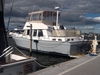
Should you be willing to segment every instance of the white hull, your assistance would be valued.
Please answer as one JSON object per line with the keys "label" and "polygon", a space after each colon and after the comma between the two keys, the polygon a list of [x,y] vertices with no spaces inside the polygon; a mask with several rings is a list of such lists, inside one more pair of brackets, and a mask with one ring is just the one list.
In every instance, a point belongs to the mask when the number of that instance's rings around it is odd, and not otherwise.
{"label": "white hull", "polygon": [[[60,41],[54,41],[40,40],[38,41],[37,46],[37,47],[36,49],[36,42],[35,44],[34,40],[32,40],[32,49],[35,50],[36,50],[38,48],[39,51],[44,52],[51,52],[65,54],[69,56],[73,55],[77,55],[78,54],[83,53],[83,49],[80,48],[83,48],[83,41],[78,41],[70,42],[64,41],[66,42]],[[23,38],[19,37],[15,37],[14,35],[12,36],[15,41],[17,45],[18,46],[22,48],[30,49],[30,39]]]}
{"label": "white hull", "polygon": [[[11,60],[9,61],[13,61],[5,64],[0,65],[0,75],[26,75],[35,71],[36,71],[36,63],[35,62],[36,58],[32,58],[20,57],[19,55],[11,54],[10,57],[11,55]],[[21,58],[21,59],[20,60],[20,58]]]}

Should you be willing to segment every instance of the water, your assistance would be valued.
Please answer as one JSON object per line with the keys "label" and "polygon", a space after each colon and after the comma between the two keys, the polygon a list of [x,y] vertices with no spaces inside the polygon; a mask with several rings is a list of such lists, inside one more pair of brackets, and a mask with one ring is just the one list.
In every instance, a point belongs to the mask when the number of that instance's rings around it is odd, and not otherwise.
{"label": "water", "polygon": [[[46,67],[42,67],[45,66],[49,66],[61,63],[62,62],[68,61],[72,59],[74,59],[66,56],[64,56],[56,55],[43,53],[33,52],[32,51],[32,56],[37,58],[37,60],[40,64],[44,65],[43,66],[38,65],[37,67],[37,71],[38,70]],[[17,47],[13,39],[12,38],[8,38],[8,43],[9,45],[14,47],[14,54],[15,53],[19,53],[19,52],[15,47]],[[28,50],[19,49],[18,47],[18,49],[24,53],[29,56],[29,54],[30,54]]]}

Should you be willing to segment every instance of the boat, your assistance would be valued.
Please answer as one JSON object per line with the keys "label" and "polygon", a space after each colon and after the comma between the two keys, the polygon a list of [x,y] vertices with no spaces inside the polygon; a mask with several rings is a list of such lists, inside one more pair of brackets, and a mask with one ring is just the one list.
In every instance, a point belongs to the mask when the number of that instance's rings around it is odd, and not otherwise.
{"label": "boat", "polygon": [[81,31],[77,29],[68,29],[64,26],[62,25],[58,22],[60,14],[58,8],[57,11],[47,10],[37,11],[31,12],[28,14],[28,18],[22,30],[23,30],[23,33],[16,33],[16,32],[11,35],[18,47],[22,48],[26,50],[29,50],[30,46],[30,39],[32,43],[31,45],[32,47],[33,52],[34,51],[36,51],[46,53],[61,54],[69,56],[75,56],[75,55],[83,53],[85,51],[81,48],[85,48],[83,46],[87,45],[86,42],[85,40],[84,42],[84,36],[81,36]]}
{"label": "boat", "polygon": [[36,69],[36,63],[35,62],[36,58],[28,56],[22,56],[22,54],[18,55],[20,54],[17,54],[13,53],[14,49],[13,47],[8,45],[6,31],[4,23],[4,6],[5,0],[0,0],[0,21],[1,19],[0,24],[0,75],[27,75],[35,71]]}
{"label": "boat", "polygon": [[15,28],[15,29],[10,31],[7,35],[8,38],[12,38],[12,36],[10,36],[14,33],[23,33],[23,29]]}

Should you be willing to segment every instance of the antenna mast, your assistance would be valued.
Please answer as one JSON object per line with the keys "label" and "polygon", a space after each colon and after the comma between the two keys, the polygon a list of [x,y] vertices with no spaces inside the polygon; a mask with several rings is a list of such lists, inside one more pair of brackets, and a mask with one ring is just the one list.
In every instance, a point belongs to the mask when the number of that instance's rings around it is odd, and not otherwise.
{"label": "antenna mast", "polygon": [[58,24],[59,17],[58,19],[59,11],[60,7],[55,7],[55,10],[57,10],[56,22],[57,30],[58,28],[59,22]]}

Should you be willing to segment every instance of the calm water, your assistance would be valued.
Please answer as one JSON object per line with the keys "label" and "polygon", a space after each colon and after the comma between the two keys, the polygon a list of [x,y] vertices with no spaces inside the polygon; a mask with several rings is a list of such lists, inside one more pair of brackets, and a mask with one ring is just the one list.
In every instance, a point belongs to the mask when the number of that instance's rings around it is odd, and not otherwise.
{"label": "calm water", "polygon": [[[32,56],[37,58],[37,61],[41,64],[47,66],[48,66],[61,63],[62,62],[67,61],[72,59],[74,58],[70,58],[66,56],[54,55],[42,53],[32,52]],[[13,39],[12,38],[8,38],[8,44],[14,47],[14,54],[15,53],[19,53],[19,52],[15,47],[17,47]],[[27,55],[29,55],[29,51],[27,50],[19,49],[18,47],[18,49]],[[38,69],[44,68],[45,67],[37,66],[37,70]]]}

